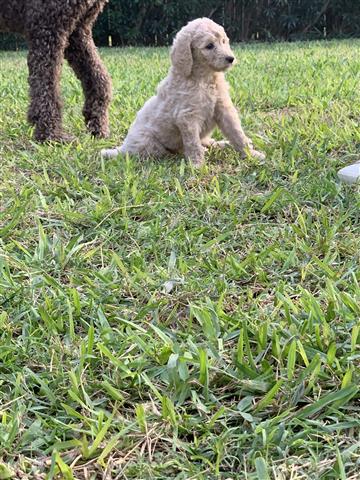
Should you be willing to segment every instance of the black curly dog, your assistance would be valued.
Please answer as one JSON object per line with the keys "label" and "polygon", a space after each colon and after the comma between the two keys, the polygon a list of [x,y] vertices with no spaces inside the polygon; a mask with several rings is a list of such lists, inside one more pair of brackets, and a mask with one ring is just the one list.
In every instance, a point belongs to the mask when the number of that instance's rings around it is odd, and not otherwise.
{"label": "black curly dog", "polygon": [[59,89],[59,82],[64,56],[81,82],[86,97],[83,112],[88,129],[94,136],[107,136],[109,132],[108,107],[111,97],[111,83],[110,78],[99,57],[92,36],[92,26],[108,0],[0,0],[0,31],[21,33],[27,40],[29,48],[28,60],[30,93],[31,100],[28,115],[29,122],[35,125],[35,138],[40,141],[52,140],[59,141],[68,139],[62,130],[62,105]]}

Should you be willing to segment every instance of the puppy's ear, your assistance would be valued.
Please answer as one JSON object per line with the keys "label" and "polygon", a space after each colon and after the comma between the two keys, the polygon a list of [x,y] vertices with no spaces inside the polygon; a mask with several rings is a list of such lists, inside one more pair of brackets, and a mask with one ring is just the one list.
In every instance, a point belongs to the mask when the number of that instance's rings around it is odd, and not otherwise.
{"label": "puppy's ear", "polygon": [[190,76],[192,70],[193,60],[191,48],[192,35],[188,32],[181,31],[176,35],[171,51],[171,60],[173,65],[176,69],[181,71],[185,77]]}

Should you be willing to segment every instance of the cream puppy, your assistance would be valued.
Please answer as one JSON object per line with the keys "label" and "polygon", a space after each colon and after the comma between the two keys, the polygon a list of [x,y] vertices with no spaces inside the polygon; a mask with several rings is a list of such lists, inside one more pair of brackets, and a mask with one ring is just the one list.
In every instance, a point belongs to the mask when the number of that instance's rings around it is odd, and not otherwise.
{"label": "cream puppy", "polygon": [[236,110],[230,98],[228,85],[223,74],[233,65],[235,58],[229,44],[229,40],[223,28],[208,18],[201,18],[190,22],[177,33],[171,51],[172,66],[168,75],[158,86],[157,95],[149,99],[138,113],[121,147],[101,151],[104,158],[127,153],[144,157],[161,157],[176,153],[182,153],[196,166],[203,164],[206,147],[224,147],[228,142],[217,142],[211,138],[211,133],[217,125],[231,145],[244,156],[248,154],[259,159],[265,158],[264,154],[255,150],[251,141],[244,133]]}

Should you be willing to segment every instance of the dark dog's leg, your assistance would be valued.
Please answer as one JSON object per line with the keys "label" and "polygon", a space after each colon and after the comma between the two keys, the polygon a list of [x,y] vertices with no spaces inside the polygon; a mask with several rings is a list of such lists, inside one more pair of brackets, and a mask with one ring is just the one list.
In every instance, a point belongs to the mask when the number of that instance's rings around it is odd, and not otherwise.
{"label": "dark dog's leg", "polygon": [[69,44],[65,52],[65,56],[77,76],[80,80],[82,84],[85,96],[85,103],[83,111],[87,127],[94,136],[106,137],[109,133],[108,107],[111,99],[111,83],[110,78],[98,55],[97,50],[92,37],[91,27],[87,25],[80,25],[72,34],[69,39]]}
{"label": "dark dog's leg", "polygon": [[59,83],[64,53],[66,38],[55,33],[48,29],[44,29],[40,36],[38,30],[36,37],[30,38],[29,43],[28,65],[29,69],[30,101],[30,105],[28,115],[29,122],[35,125],[35,138],[40,141],[53,140],[63,140],[62,128],[61,101],[59,89]]}

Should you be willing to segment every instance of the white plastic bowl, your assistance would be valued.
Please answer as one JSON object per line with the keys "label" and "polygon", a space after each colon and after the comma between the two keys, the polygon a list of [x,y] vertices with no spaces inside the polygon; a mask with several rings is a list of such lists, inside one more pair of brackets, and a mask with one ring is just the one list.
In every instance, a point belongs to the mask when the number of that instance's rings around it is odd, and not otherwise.
{"label": "white plastic bowl", "polygon": [[360,177],[360,163],[356,163],[345,167],[340,170],[339,169],[338,176],[342,182],[346,182],[344,183],[352,184],[356,182]]}

